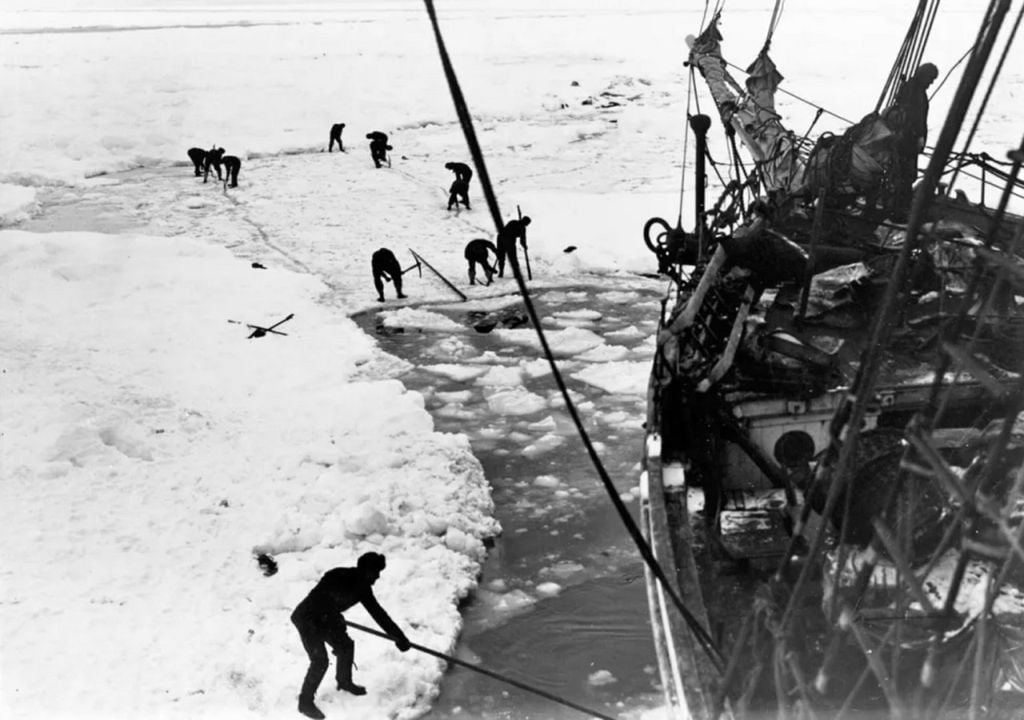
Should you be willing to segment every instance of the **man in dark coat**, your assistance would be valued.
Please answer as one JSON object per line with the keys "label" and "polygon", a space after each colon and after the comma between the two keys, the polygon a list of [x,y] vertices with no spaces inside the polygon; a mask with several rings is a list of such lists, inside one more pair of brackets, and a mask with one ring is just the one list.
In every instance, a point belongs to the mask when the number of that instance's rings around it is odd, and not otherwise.
{"label": "man in dark coat", "polygon": [[198,177],[202,175],[205,164],[207,152],[206,150],[196,147],[192,147],[187,152],[188,156],[193,163],[196,177]]}
{"label": "man in dark coat", "polygon": [[402,269],[394,254],[387,248],[381,248],[372,255],[371,261],[374,285],[377,291],[379,302],[384,302],[383,280],[393,282],[398,299],[407,297],[402,292]]}
{"label": "man in dark coat", "polygon": [[336,142],[339,147],[339,151],[344,152],[344,148],[342,142],[342,132],[345,127],[345,123],[336,123],[331,126],[329,136],[329,152],[333,152],[333,146]]}
{"label": "man in dark coat", "polygon": [[447,209],[451,210],[454,205],[457,211],[460,202],[465,206],[467,210],[470,209],[470,205],[468,195],[468,182],[456,178],[453,182],[450,188],[450,192]]}
{"label": "man in dark coat", "polygon": [[927,136],[927,119],[929,107],[927,89],[938,76],[936,65],[925,63],[903,84],[891,106],[884,111],[882,118],[895,135],[895,155],[893,159],[892,172],[893,195],[890,206],[896,216],[905,216],[909,209],[913,195],[913,186],[917,176],[918,155],[924,149]]}
{"label": "man in dark coat", "polygon": [[240,168],[240,160],[237,156],[229,155],[225,155],[221,159],[225,169],[224,184],[225,188],[229,187],[236,188],[238,183],[238,176]]}
{"label": "man in dark coat", "polygon": [[366,134],[366,138],[370,140],[370,145],[371,157],[374,162],[376,167],[380,168],[384,162],[387,162],[387,152],[393,149],[388,143],[388,136],[384,132],[377,131]]}
{"label": "man in dark coat", "polygon": [[452,171],[455,175],[455,179],[463,181],[468,185],[473,175],[473,171],[467,164],[460,162],[449,162],[445,164],[445,168]]}
{"label": "man in dark coat", "polygon": [[205,161],[204,180],[205,184],[208,179],[211,167],[215,169],[218,181],[222,181],[221,162],[225,152],[224,148],[217,148],[215,145],[211,150],[206,153]]}
{"label": "man in dark coat", "polygon": [[517,257],[516,242],[518,240],[525,251],[527,246],[526,239],[526,228],[531,222],[531,218],[524,215],[521,219],[508,221],[498,234],[497,241],[498,277],[504,277],[506,257],[518,263]]}
{"label": "man in dark coat", "polygon": [[496,246],[488,240],[483,238],[479,238],[470,241],[466,246],[464,252],[464,256],[468,264],[468,269],[469,281],[471,285],[475,284],[475,267],[478,263],[483,270],[488,286],[492,283],[494,269],[489,260],[488,252],[492,252],[497,256],[498,252]]}
{"label": "man in dark coat", "polygon": [[355,644],[347,632],[347,625],[342,613],[360,602],[383,631],[393,638],[399,650],[405,652],[412,646],[403,632],[379,604],[371,590],[386,565],[385,557],[379,553],[369,552],[359,557],[356,567],[339,567],[328,571],[292,613],[291,618],[299,633],[310,662],[299,696],[298,711],[310,718],[322,719],[326,716],[315,706],[314,698],[319,685],[329,666],[329,660],[325,644],[331,646],[336,657],[336,673],[337,689],[364,696],[366,689],[352,681],[352,668]]}

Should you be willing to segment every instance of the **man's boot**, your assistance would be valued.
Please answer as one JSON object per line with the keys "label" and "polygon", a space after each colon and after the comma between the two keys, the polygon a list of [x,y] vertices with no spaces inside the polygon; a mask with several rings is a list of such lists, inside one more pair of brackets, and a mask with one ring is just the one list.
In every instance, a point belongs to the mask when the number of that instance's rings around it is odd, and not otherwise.
{"label": "man's boot", "polygon": [[336,657],[336,672],[337,690],[345,691],[358,696],[365,695],[367,691],[365,687],[355,684],[352,679],[352,670],[354,658],[354,641],[347,637],[342,641],[338,642],[334,649]]}
{"label": "man's boot", "polygon": [[315,704],[311,698],[300,696],[298,704],[298,711],[307,717],[312,718],[315,720],[323,720],[326,716]]}

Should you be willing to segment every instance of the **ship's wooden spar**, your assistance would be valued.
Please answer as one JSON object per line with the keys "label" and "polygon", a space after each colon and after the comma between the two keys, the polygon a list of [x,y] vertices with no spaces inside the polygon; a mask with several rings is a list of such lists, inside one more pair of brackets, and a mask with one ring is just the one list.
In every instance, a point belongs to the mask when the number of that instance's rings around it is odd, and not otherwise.
{"label": "ship's wooden spar", "polygon": [[730,74],[721,53],[720,44],[722,37],[717,28],[719,16],[717,14],[698,38],[687,38],[690,54],[689,63],[697,68],[705,80],[725,126],[735,131],[760,168],[766,191],[789,194],[802,186],[804,164],[798,151],[798,139],[781,122],[775,107],[775,93],[783,78],[768,54],[767,44],[747,70],[748,76],[744,88]]}

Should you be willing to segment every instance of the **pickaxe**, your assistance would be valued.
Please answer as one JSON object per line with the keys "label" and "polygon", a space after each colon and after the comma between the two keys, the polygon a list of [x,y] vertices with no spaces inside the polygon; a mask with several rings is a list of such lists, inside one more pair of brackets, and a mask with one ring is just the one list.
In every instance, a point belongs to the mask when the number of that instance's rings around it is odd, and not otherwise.
{"label": "pickaxe", "polygon": [[276,330],[277,327],[293,318],[295,314],[290,314],[280,321],[268,327],[264,327],[250,324],[245,325],[252,330],[252,332],[247,339],[257,338],[265,336],[267,333],[271,333],[285,336],[288,334]]}

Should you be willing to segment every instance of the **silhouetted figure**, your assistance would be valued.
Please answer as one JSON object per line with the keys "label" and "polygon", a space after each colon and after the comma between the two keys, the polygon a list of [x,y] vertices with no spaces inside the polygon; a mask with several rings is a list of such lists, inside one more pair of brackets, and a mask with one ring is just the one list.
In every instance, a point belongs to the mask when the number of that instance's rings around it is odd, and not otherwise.
{"label": "silhouetted figure", "polygon": [[225,150],[216,146],[206,153],[204,175],[204,183],[207,182],[211,167],[213,167],[216,171],[218,181],[222,181],[221,163]]}
{"label": "silhouetted figure", "polygon": [[340,151],[344,152],[344,148],[342,142],[342,132],[345,127],[345,123],[337,123],[332,125],[330,129],[329,152],[333,152],[333,145],[337,142]]}
{"label": "silhouetted figure", "polygon": [[530,216],[525,216],[520,219],[508,221],[499,233],[497,239],[498,277],[504,277],[504,270],[506,259],[509,258],[518,262],[516,246],[517,239],[525,250],[527,245],[526,240],[526,228],[531,222]]}
{"label": "silhouetted figure", "polygon": [[192,147],[187,152],[188,156],[193,163],[196,177],[202,176],[205,166],[207,151],[197,147]]}
{"label": "silhouetted figure", "polygon": [[298,711],[308,717],[321,719],[326,716],[314,704],[315,694],[329,666],[329,660],[325,644],[330,645],[336,657],[336,675],[337,689],[364,696],[366,689],[352,681],[352,670],[355,643],[347,633],[347,624],[342,613],[360,602],[382,630],[393,638],[398,649],[405,653],[410,647],[410,641],[375,599],[372,588],[386,565],[385,557],[379,553],[368,552],[359,557],[356,567],[339,567],[328,571],[292,613],[291,618],[299,633],[310,662],[299,696]]}
{"label": "silhouetted figure", "polygon": [[393,282],[397,297],[402,298],[407,297],[402,292],[402,270],[398,261],[392,252],[386,248],[381,248],[373,253],[371,261],[374,285],[377,291],[379,302],[384,302],[383,284],[384,280]]}
{"label": "silhouetted figure", "polygon": [[889,207],[901,220],[910,208],[913,195],[913,186],[917,176],[918,155],[924,149],[927,136],[927,120],[929,105],[927,89],[938,76],[936,65],[925,63],[904,83],[890,107],[884,111],[882,118],[895,134],[895,154],[892,173],[893,193]]}
{"label": "silhouetted figure", "polygon": [[459,201],[465,206],[467,210],[470,209],[470,205],[468,195],[468,182],[458,179],[452,182],[450,189],[450,193],[448,203],[448,210],[452,209],[453,205],[458,209]]}
{"label": "silhouetted figure", "polygon": [[472,240],[465,247],[464,256],[467,262],[469,281],[471,285],[476,284],[475,264],[479,264],[482,268],[487,281],[486,285],[492,284],[494,269],[489,260],[488,251],[493,252],[497,257],[498,251],[495,245],[487,239],[480,238]]}
{"label": "silhouetted figure", "polygon": [[235,156],[223,156],[221,160],[225,169],[225,175],[224,179],[225,187],[237,188],[237,181],[240,168],[240,159]]}
{"label": "silhouetted figure", "polygon": [[473,171],[467,164],[459,162],[449,162],[445,164],[445,168],[455,173],[456,179],[464,181],[468,185],[473,175]]}
{"label": "silhouetted figure", "polygon": [[371,140],[370,145],[371,156],[377,168],[381,167],[383,163],[387,162],[387,152],[393,149],[388,143],[388,136],[384,133],[377,130],[366,135],[367,139]]}

